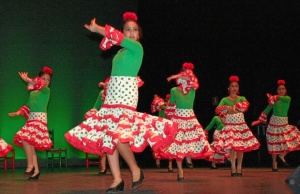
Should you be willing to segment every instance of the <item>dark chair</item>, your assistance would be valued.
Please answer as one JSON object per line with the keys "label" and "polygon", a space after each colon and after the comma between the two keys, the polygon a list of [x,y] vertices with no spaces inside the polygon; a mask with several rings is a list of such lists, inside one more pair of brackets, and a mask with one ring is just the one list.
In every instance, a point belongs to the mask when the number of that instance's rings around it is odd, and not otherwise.
{"label": "dark chair", "polygon": [[14,172],[15,168],[15,150],[14,148],[5,156],[0,158],[0,166],[3,166],[5,171],[8,170],[8,167],[11,167]]}
{"label": "dark chair", "polygon": [[46,150],[46,154],[47,170],[50,166],[52,168],[55,166],[59,166],[60,170],[61,169],[63,165],[63,167],[67,168],[67,148],[55,148],[54,145],[54,130],[49,130],[49,136],[53,143],[53,145],[50,150]]}

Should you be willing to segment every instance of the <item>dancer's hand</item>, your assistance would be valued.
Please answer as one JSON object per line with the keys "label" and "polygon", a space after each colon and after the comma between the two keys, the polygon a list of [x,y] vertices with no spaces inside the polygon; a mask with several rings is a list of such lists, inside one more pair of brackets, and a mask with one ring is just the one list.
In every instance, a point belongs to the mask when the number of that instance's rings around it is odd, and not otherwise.
{"label": "dancer's hand", "polygon": [[93,18],[90,23],[91,24],[84,24],[84,27],[92,32],[96,32],[97,28],[96,26],[97,26],[96,22],[96,18]]}
{"label": "dancer's hand", "polygon": [[260,121],[256,120],[258,121],[253,121],[251,124],[251,126],[254,126],[260,124]]}
{"label": "dancer's hand", "polygon": [[7,113],[9,114],[7,115],[14,117],[15,116],[19,116],[20,114],[20,112],[18,111],[16,112]]}
{"label": "dancer's hand", "polygon": [[26,82],[29,82],[30,80],[30,78],[28,76],[28,72],[18,72],[18,73],[22,79]]}

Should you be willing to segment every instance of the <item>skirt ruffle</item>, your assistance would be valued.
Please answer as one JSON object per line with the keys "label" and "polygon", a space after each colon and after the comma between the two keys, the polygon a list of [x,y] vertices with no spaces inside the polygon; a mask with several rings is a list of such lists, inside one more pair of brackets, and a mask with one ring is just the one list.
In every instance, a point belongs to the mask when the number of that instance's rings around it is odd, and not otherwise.
{"label": "skirt ruffle", "polygon": [[164,148],[172,142],[177,130],[177,124],[172,122],[169,120],[143,113],[137,112],[131,107],[127,107],[123,105],[108,106],[104,105],[99,112],[66,133],[65,137],[70,144],[76,148],[88,153],[101,155],[104,152],[112,155],[118,142],[123,143],[129,143],[130,147],[133,152],[142,152],[149,144],[154,151],[160,148]]}
{"label": "skirt ruffle", "polygon": [[240,152],[248,152],[253,150],[257,150],[259,148],[260,144],[247,125],[244,118],[244,114],[242,113],[239,113],[235,114],[230,114],[226,115],[226,119],[224,122],[224,127],[219,133],[219,137],[213,140],[213,141],[211,145],[214,151],[219,154],[224,154],[229,153],[231,149],[232,150]]}
{"label": "skirt ruffle", "polygon": [[214,153],[210,146],[205,134],[201,125],[198,121],[192,109],[176,109],[175,114],[171,120],[174,122],[178,123],[178,131],[173,142],[165,149],[160,149],[158,153],[161,157],[161,158],[170,160],[171,159],[175,159],[178,161],[182,161],[185,157],[189,156],[193,159],[204,159],[210,157]]}
{"label": "skirt ruffle", "polygon": [[33,112],[35,113],[30,113],[25,125],[15,134],[14,139],[14,143],[18,146],[22,147],[22,141],[24,141],[31,145],[35,147],[36,150],[40,150],[40,151],[49,149],[52,147],[53,143],[49,137],[49,132],[47,126],[47,114],[45,113],[39,113]]}
{"label": "skirt ruffle", "polygon": [[13,149],[12,145],[8,144],[1,138],[0,139],[0,157],[4,157]]}
{"label": "skirt ruffle", "polygon": [[295,126],[289,125],[288,122],[288,118],[286,117],[280,117],[272,115],[270,119],[267,130],[266,135],[268,150],[269,154],[279,154],[284,152],[288,152],[298,150],[300,149],[300,134],[299,129]]}
{"label": "skirt ruffle", "polygon": [[[215,152],[209,159],[209,161],[213,161],[217,164],[224,164],[225,160],[225,159],[230,158],[230,154],[226,153],[225,154],[223,153],[219,153]],[[212,139],[217,140],[220,138],[220,130],[215,130],[214,133],[214,138]]]}

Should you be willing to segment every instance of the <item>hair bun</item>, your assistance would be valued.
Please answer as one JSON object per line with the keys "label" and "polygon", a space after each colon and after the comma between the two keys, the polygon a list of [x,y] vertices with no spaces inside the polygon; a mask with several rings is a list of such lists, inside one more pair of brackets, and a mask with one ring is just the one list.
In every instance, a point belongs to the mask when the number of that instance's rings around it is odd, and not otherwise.
{"label": "hair bun", "polygon": [[49,73],[47,74],[52,75],[52,71],[53,72],[51,68],[47,66],[44,66],[42,70],[42,72]]}
{"label": "hair bun", "polygon": [[285,85],[285,80],[278,80],[277,84],[278,82],[278,85]]}
{"label": "hair bun", "polygon": [[238,76],[230,76],[229,81],[232,82],[238,82],[239,80]]}
{"label": "hair bun", "polygon": [[194,65],[191,63],[185,62],[182,67],[183,68],[193,70],[194,69]]}
{"label": "hair bun", "polygon": [[125,21],[129,19],[135,21],[137,21],[137,15],[133,12],[125,12],[123,15],[123,20]]}

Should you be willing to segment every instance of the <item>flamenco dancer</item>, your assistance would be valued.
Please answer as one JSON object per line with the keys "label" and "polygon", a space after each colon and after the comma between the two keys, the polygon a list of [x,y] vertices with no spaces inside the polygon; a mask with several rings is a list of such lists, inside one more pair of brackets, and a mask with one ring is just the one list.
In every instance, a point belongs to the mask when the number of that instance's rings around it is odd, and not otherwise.
{"label": "flamenco dancer", "polygon": [[7,115],[12,116],[23,116],[26,118],[26,122],[24,126],[15,134],[14,138],[14,142],[16,145],[24,148],[26,154],[27,164],[27,168],[25,174],[30,176],[27,180],[38,180],[40,175],[36,151],[37,150],[41,151],[50,149],[53,144],[49,136],[49,132],[47,126],[47,110],[48,104],[50,97],[50,90],[49,85],[51,80],[52,74],[52,69],[46,66],[45,65],[39,75],[34,78],[28,78],[28,72],[19,72],[20,77],[26,82],[28,83],[27,88],[30,92],[29,98],[26,106],[22,106],[17,112],[12,112]]}
{"label": "flamenco dancer", "polygon": [[[224,117],[223,117],[219,115],[218,116],[214,116],[210,123],[208,125],[205,129],[207,132],[209,131],[215,126],[214,134],[213,135],[213,139],[217,139],[220,138],[220,130],[222,130],[224,126],[222,119],[224,120]],[[224,164],[226,160],[231,157],[230,156],[229,154],[224,154],[214,153],[209,159],[212,163],[210,168],[213,169],[217,169],[219,168],[215,165],[218,164]]]}
{"label": "flamenco dancer", "polygon": [[104,50],[111,48],[114,44],[122,47],[115,56],[112,62],[112,69],[110,79],[107,86],[107,91],[104,103],[100,109],[93,117],[88,119],[65,134],[65,137],[71,145],[85,152],[101,155],[107,152],[107,158],[113,178],[113,182],[105,192],[112,193],[124,190],[124,181],[121,175],[119,160],[119,153],[121,155],[129,167],[132,175],[132,183],[131,187],[133,190],[138,188],[142,185],[144,178],[143,172],[139,167],[136,162],[133,152],[142,152],[149,144],[154,151],[160,148],[164,148],[171,143],[177,130],[177,124],[167,120],[144,113],[137,112],[136,109],[138,101],[138,80],[137,75],[141,66],[143,57],[143,48],[139,41],[141,37],[141,29],[138,23],[136,14],[132,12],[127,12],[123,14],[123,33],[106,24],[104,27],[97,24],[96,19],[92,19],[90,23],[84,25],[86,29],[104,36],[100,44],[100,48]]}
{"label": "flamenco dancer", "polygon": [[[169,102],[170,96],[170,94],[167,94],[165,98],[166,99],[163,99],[159,96],[156,94],[155,93],[154,98],[151,104],[151,113],[154,113],[158,111],[158,116],[162,118],[166,118],[165,113],[166,108]],[[161,156],[156,152],[153,152],[154,160],[155,158],[155,163],[157,168],[161,168],[160,167]],[[173,173],[172,160],[169,160],[168,163],[168,172]]]}
{"label": "flamenco dancer", "polygon": [[266,135],[269,155],[270,153],[272,157],[272,171],[277,173],[278,169],[277,162],[281,163],[284,166],[289,166],[285,159],[286,154],[292,151],[299,150],[300,148],[300,135],[299,131],[296,126],[289,125],[288,120],[288,112],[290,105],[291,97],[287,95],[287,91],[284,80],[278,80],[277,95],[267,94],[269,104],[265,110],[261,114],[258,120],[252,122],[252,126],[262,123],[265,124],[267,123],[267,117],[270,111],[273,111],[267,128]]}
{"label": "flamenco dancer", "polygon": [[[251,131],[247,125],[244,118],[244,112],[248,111],[249,103],[244,96],[239,96],[239,80],[238,76],[230,76],[229,80],[229,84],[228,91],[229,95],[221,100],[215,111],[217,115],[224,116],[224,125],[223,129],[219,133],[219,138],[214,139],[213,143],[211,145],[216,152],[225,154],[230,153],[231,167],[231,176],[242,176],[242,166],[243,156],[244,152],[248,152],[259,148],[260,144]],[[236,159],[237,161],[237,167],[236,164]]]}
{"label": "flamenco dancer", "polygon": [[204,159],[208,157],[213,154],[208,141],[201,125],[198,121],[194,113],[193,108],[195,96],[196,91],[199,87],[198,79],[193,72],[194,66],[192,63],[187,63],[187,62],[182,65],[182,70],[179,74],[173,75],[167,78],[168,81],[171,81],[172,79],[176,79],[177,87],[173,87],[170,92],[170,102],[166,110],[166,117],[179,124],[178,131],[172,144],[163,150],[159,153],[164,159],[176,159],[178,171],[177,181],[181,182],[184,181],[184,174],[182,166],[182,162],[184,158],[189,157],[196,159]]}

